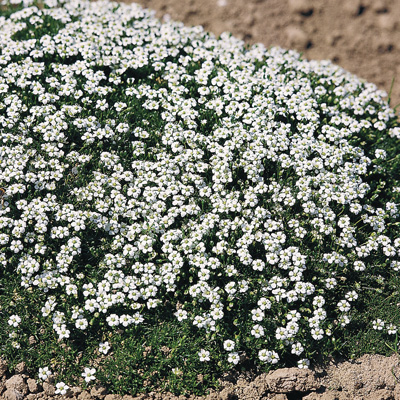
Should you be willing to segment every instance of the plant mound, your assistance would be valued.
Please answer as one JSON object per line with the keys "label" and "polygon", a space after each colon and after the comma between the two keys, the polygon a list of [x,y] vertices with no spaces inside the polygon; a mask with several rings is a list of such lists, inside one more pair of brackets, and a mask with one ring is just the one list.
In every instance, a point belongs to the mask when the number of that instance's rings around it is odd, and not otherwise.
{"label": "plant mound", "polygon": [[[249,46],[225,33],[219,39],[197,27],[185,27],[182,23],[158,21],[152,13],[138,6],[106,2],[68,1],[62,4],[49,0],[40,5],[27,3],[0,16],[0,183],[2,187],[0,213],[1,341],[0,354],[15,363],[24,359],[30,368],[40,368],[39,379],[55,373],[58,393],[64,394],[77,375],[87,382],[104,382],[121,393],[141,391],[154,385],[182,393],[212,384],[214,374],[241,367],[265,371],[274,366],[306,366],[319,355],[334,352],[345,332],[354,329],[353,320],[362,309],[366,290],[389,290],[385,283],[397,278],[400,268],[399,202],[400,192],[399,123],[380,90],[327,61],[305,61],[298,53],[277,48],[266,49],[261,45]],[[382,330],[386,321],[375,320],[375,327]],[[396,333],[397,325],[390,323],[387,332]]]}

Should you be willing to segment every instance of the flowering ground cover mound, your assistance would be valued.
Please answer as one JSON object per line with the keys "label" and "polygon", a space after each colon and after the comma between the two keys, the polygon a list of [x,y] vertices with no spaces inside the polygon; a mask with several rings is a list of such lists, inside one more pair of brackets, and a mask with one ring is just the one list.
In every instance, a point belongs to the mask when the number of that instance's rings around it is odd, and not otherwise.
{"label": "flowering ground cover mound", "polygon": [[199,394],[216,385],[218,376],[231,368],[264,371],[280,366],[307,368],[318,357],[349,351],[383,351],[388,337],[395,336],[393,350],[397,349],[400,255],[400,125],[381,91],[329,62],[305,61],[298,53],[277,48],[265,49],[262,45],[248,46],[226,33],[217,38],[200,27],[185,27],[182,23],[158,21],[151,12],[138,6],[104,2],[69,1],[61,3],[49,0],[41,4],[26,3],[4,9],[0,18],[0,161],[1,206],[0,213],[0,353],[12,366],[23,360],[41,381],[53,376],[59,394],[65,394],[72,384],[106,384],[114,393],[135,393],[156,389]]}

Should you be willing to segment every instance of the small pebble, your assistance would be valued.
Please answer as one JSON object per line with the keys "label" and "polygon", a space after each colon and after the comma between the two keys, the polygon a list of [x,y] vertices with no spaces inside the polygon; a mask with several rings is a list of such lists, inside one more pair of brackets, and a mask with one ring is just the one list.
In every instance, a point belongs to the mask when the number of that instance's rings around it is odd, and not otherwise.
{"label": "small pebble", "polygon": [[55,394],[55,386],[50,384],[46,382],[44,382],[43,385],[43,389],[46,395],[50,396],[54,396]]}
{"label": "small pebble", "polygon": [[41,387],[37,384],[36,380],[29,378],[27,379],[27,383],[29,390],[29,392],[35,394],[33,393],[38,393],[41,389]]}
{"label": "small pebble", "polygon": [[20,362],[22,363],[18,363],[15,367],[15,371],[14,369],[15,374],[22,374],[26,372],[26,363],[24,362]]}

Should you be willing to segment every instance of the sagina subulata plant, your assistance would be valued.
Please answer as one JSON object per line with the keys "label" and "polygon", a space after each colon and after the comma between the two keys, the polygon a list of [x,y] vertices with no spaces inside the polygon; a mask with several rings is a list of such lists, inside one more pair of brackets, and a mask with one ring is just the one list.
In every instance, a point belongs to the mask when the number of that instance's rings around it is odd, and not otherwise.
{"label": "sagina subulata plant", "polygon": [[[277,48],[266,49],[261,45],[250,46],[226,33],[217,38],[200,27],[186,27],[181,23],[160,21],[139,6],[106,2],[68,1],[62,4],[49,0],[41,4],[26,3],[4,7],[0,19],[0,183],[1,187],[0,224],[0,354],[12,366],[23,360],[40,381],[54,376],[57,392],[64,395],[72,384],[106,384],[113,392],[132,393],[160,388],[179,393],[199,393],[216,384],[217,376],[231,368],[263,371],[280,366],[307,367],[314,359],[346,349],[346,338],[365,328],[377,333],[396,335],[400,314],[384,312],[383,300],[398,300],[400,257],[399,213],[400,193],[400,128],[395,113],[384,99],[385,93],[327,61],[305,61],[298,53]],[[376,314],[370,313],[371,298],[380,305]]]}

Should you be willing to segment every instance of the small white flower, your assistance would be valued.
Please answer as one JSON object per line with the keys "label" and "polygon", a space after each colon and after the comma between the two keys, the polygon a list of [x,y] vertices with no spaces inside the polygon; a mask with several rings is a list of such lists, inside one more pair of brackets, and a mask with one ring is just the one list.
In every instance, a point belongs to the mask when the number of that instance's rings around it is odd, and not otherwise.
{"label": "small white flower", "polygon": [[274,352],[276,351],[271,351],[270,357],[270,361],[268,361],[272,364],[274,364],[278,363],[280,358],[279,357],[278,353]]}
{"label": "small white flower", "polygon": [[111,347],[112,346],[110,346],[108,341],[104,342],[99,343],[99,352],[104,353],[102,354],[107,354]]}
{"label": "small white flower", "polygon": [[340,311],[345,312],[349,311],[351,307],[349,302],[345,300],[342,300],[337,303],[337,307],[338,307]]}
{"label": "small white flower", "polygon": [[178,311],[173,314],[177,317],[177,318],[179,322],[180,322],[187,319],[188,318],[187,315],[187,311],[180,309]]}
{"label": "small white flower", "polygon": [[261,361],[268,361],[270,356],[270,351],[266,350],[267,349],[263,349],[258,352],[258,356]]}
{"label": "small white flower", "polygon": [[257,303],[258,304],[260,309],[264,311],[264,310],[272,308],[271,307],[271,301],[263,297],[262,299],[261,297]]}
{"label": "small white flower", "polygon": [[343,314],[345,315],[341,315],[338,319],[339,324],[343,327],[349,324],[350,323],[350,319],[347,315]]}
{"label": "small white flower", "polygon": [[316,340],[321,340],[323,338],[324,334],[324,330],[318,327],[311,329],[311,331],[312,337]]}
{"label": "small white flower", "polygon": [[386,124],[382,121],[378,121],[374,123],[374,127],[380,131],[382,131],[386,129]]}
{"label": "small white flower", "polygon": [[21,318],[17,315],[13,315],[9,318],[8,323],[9,325],[14,327],[18,327],[19,323],[21,322]]}
{"label": "small white flower", "polygon": [[49,377],[52,375],[52,371],[47,367],[43,367],[45,368],[39,368],[39,375],[38,373],[39,379],[40,379],[44,381]]}
{"label": "small white flower", "polygon": [[265,316],[265,315],[264,311],[260,308],[256,308],[258,309],[254,309],[251,311],[252,315],[252,319],[253,321],[257,321],[259,322],[263,320]]}
{"label": "small white flower", "polygon": [[69,389],[69,386],[67,385],[63,382],[60,382],[56,384],[56,389],[55,393],[58,394],[65,395]]}
{"label": "small white flower", "polygon": [[223,344],[225,350],[229,351],[233,351],[235,348],[235,342],[231,340],[225,340]]}
{"label": "small white flower", "polygon": [[251,331],[251,334],[257,338],[264,336],[264,328],[260,325],[256,324],[258,325],[254,325]]}
{"label": "small white flower", "polygon": [[86,384],[87,383],[91,381],[96,379],[95,377],[96,369],[94,368],[85,368],[84,372],[80,375],[85,379]]}
{"label": "small white flower", "polygon": [[114,314],[110,314],[106,319],[107,322],[110,327],[114,326],[118,326],[120,324],[120,320],[118,316],[119,315]]}
{"label": "small white flower", "polygon": [[287,333],[285,328],[283,327],[277,327],[275,335],[276,339],[281,340],[283,340],[287,338]]}
{"label": "small white flower", "polygon": [[291,353],[297,355],[303,354],[304,348],[301,343],[298,342],[293,344],[292,345]]}
{"label": "small white flower", "polygon": [[76,328],[83,330],[85,330],[86,329],[88,325],[88,321],[85,318],[81,317],[82,318],[78,318],[75,323]]}
{"label": "small white flower", "polygon": [[119,321],[122,326],[126,327],[130,325],[133,321],[133,318],[129,315],[124,314],[120,316]]}
{"label": "small white flower", "polygon": [[380,319],[377,319],[372,322],[373,326],[373,329],[376,330],[383,330],[384,326],[385,326],[385,322],[384,321]]}
{"label": "small white flower", "polygon": [[355,271],[359,271],[361,272],[365,270],[366,268],[365,264],[361,261],[355,261],[354,264],[354,269]]}
{"label": "small white flower", "polygon": [[236,365],[239,363],[240,359],[240,357],[238,353],[236,352],[230,352],[228,356],[228,362],[233,364]]}
{"label": "small white flower", "polygon": [[210,361],[210,352],[206,350],[202,349],[201,349],[199,353],[198,351],[199,358],[201,362],[208,361]]}
{"label": "small white flower", "polygon": [[388,324],[386,328],[387,328],[387,333],[390,335],[394,335],[396,334],[398,330],[397,326],[391,323],[389,324]]}
{"label": "small white flower", "polygon": [[376,149],[375,152],[375,157],[378,159],[385,159],[386,157],[386,151],[382,149]]}
{"label": "small white flower", "polygon": [[307,369],[309,368],[310,362],[308,359],[302,359],[298,361],[298,368],[303,369]]}

